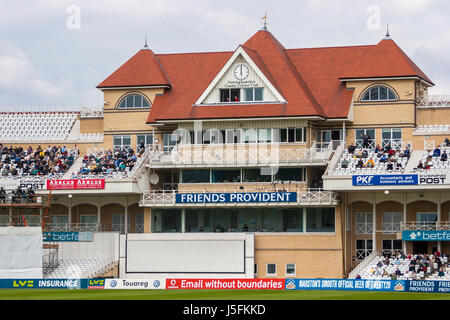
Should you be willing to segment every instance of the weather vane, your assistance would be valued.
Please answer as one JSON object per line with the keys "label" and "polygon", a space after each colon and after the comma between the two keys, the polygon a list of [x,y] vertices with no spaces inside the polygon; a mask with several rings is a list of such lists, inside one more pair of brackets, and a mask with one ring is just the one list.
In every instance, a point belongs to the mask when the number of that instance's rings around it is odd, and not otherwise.
{"label": "weather vane", "polygon": [[264,21],[263,24],[263,30],[267,30],[267,14],[266,12],[263,18],[262,16],[262,20]]}

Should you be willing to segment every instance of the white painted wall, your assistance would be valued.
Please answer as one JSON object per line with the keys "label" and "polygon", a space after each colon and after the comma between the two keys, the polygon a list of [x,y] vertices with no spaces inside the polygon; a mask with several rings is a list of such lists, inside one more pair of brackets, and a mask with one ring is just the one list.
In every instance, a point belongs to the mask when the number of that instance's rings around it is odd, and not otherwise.
{"label": "white painted wall", "polygon": [[254,278],[254,235],[244,233],[204,234],[200,233],[184,234],[136,234],[120,235],[120,253],[119,274],[121,278],[134,279],[150,278],[156,276],[162,279],[171,278]]}

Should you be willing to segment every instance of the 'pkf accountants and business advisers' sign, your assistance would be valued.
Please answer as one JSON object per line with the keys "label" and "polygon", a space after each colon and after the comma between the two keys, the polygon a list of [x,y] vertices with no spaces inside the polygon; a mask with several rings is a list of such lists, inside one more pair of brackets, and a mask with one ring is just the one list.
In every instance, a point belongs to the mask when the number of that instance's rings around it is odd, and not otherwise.
{"label": "'pkf accountants and business advisers' sign", "polygon": [[394,174],[389,175],[354,175],[352,178],[352,186],[390,186],[413,185],[441,185],[450,184],[450,180],[447,174],[400,174],[398,175]]}

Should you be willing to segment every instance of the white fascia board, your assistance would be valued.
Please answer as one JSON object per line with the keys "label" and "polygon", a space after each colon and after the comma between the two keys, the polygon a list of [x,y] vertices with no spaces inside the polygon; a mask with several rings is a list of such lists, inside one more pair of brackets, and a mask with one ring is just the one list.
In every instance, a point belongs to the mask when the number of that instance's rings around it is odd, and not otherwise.
{"label": "white fascia board", "polygon": [[266,86],[271,90],[278,100],[277,102],[285,103],[287,102],[284,98],[256,65],[240,45],[238,48],[217,75],[200,97],[193,105],[201,105],[202,103],[211,92],[220,80],[230,68],[232,65],[238,58],[241,55],[263,81]]}

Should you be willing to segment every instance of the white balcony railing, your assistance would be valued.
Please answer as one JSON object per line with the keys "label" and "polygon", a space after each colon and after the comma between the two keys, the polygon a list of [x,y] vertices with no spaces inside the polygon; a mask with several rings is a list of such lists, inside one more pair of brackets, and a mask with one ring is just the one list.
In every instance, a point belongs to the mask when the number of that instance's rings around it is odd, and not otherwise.
{"label": "white balcony railing", "polygon": [[[203,192],[196,190],[185,190],[181,191],[171,190],[153,190],[145,191],[140,202],[141,206],[155,207],[174,206],[235,206],[237,203],[194,203],[190,204],[184,203],[176,203],[176,194],[197,193],[228,193],[271,192],[268,191],[257,189],[234,190],[226,189],[219,189],[213,188]],[[282,205],[286,206],[299,205],[336,205],[338,201],[335,193],[330,191],[326,191],[319,189],[307,189],[305,190],[281,190],[288,192],[297,192],[297,198],[296,202],[264,202],[258,203],[254,202],[244,203],[239,203],[240,205],[249,206],[278,206]]]}
{"label": "white balcony railing", "polygon": [[173,147],[170,151],[159,150],[155,149],[151,151],[147,165],[151,167],[185,167],[226,166],[257,166],[290,165],[327,164],[328,161],[333,151],[331,144],[325,148],[318,148],[314,145],[310,148],[294,144],[290,145],[278,143],[262,144],[228,144],[196,145],[181,145]]}
{"label": "white balcony railing", "polygon": [[356,234],[372,234],[373,230],[373,223],[359,223],[357,222],[355,226],[356,228]]}
{"label": "white balcony railing", "polygon": [[430,222],[418,221],[409,221],[405,223],[401,223],[401,230],[404,231],[413,231],[417,230],[428,231],[437,231],[450,230],[450,222],[446,221],[447,222],[434,222],[428,221]]}
{"label": "white balcony railing", "polygon": [[440,107],[444,108],[446,107],[450,107],[450,95],[427,95],[429,96],[424,96],[417,99],[418,105],[421,108],[433,108]]}

